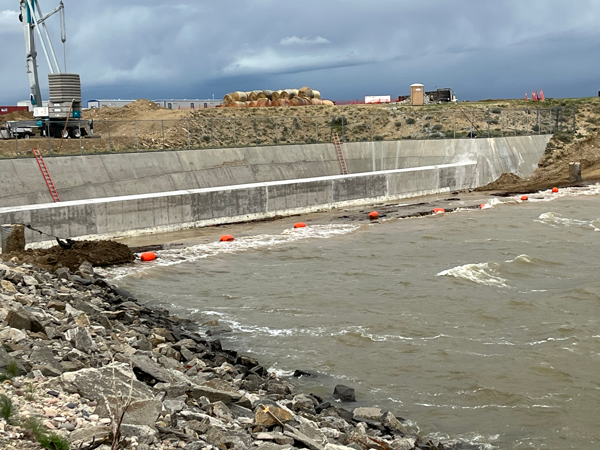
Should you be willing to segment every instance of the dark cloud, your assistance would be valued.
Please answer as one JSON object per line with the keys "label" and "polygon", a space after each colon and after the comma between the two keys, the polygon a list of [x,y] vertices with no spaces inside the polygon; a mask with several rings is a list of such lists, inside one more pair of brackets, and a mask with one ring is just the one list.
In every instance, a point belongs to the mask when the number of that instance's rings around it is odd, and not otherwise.
{"label": "dark cloud", "polygon": [[[81,73],[85,98],[134,98],[145,97],[218,98],[235,89],[282,88],[308,85],[318,89],[329,99],[361,98],[365,95],[398,95],[408,93],[408,85],[420,81],[428,88],[452,86],[460,99],[505,98],[522,97],[526,91],[544,89],[547,96],[561,97],[594,95],[600,87],[597,52],[600,42],[600,31],[595,23],[600,11],[600,3],[594,0],[580,0],[575,4],[561,0],[499,0],[494,2],[466,0],[425,0],[418,2],[399,0],[343,0],[288,2],[271,0],[208,2],[190,1],[122,0],[64,0],[67,10],[68,42],[67,46],[68,70]],[[25,71],[23,33],[17,20],[18,0],[0,0],[0,42],[3,52],[0,68],[0,103],[11,103],[28,97],[28,80]],[[62,56],[57,17],[49,20],[49,28],[61,62]],[[45,59],[40,48],[39,64],[43,87],[47,71]],[[39,0],[46,13],[58,4],[56,0]]]}

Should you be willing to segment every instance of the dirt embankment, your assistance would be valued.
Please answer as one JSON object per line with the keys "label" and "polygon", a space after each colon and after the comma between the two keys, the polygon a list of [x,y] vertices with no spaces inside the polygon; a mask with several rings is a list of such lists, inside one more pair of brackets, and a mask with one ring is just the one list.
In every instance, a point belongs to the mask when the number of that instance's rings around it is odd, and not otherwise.
{"label": "dirt embankment", "polygon": [[135,256],[128,246],[114,241],[76,241],[69,250],[57,245],[48,249],[29,249],[22,252],[14,252],[0,255],[0,259],[7,261],[17,258],[14,262],[21,264],[32,264],[36,266],[54,271],[60,267],[64,267],[68,268],[72,271],[76,271],[83,262],[87,261],[95,267],[100,267],[134,262]]}
{"label": "dirt embankment", "polygon": [[34,118],[33,114],[32,112],[24,111],[16,111],[8,114],[0,115],[0,122],[18,121],[25,120],[33,120]]}
{"label": "dirt embankment", "polygon": [[583,138],[575,139],[573,134],[563,133],[556,133],[548,143],[545,154],[541,159],[536,170],[530,177],[523,179],[511,173],[505,173],[497,180],[475,190],[480,191],[528,192],[573,184],[569,180],[569,162],[580,162],[583,181],[588,182],[600,180],[600,132],[597,131]]}

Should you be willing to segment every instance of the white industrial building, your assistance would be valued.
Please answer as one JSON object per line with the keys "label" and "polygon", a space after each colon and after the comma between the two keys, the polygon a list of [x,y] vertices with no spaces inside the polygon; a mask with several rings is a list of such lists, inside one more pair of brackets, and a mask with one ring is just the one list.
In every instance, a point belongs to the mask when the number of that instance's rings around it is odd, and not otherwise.
{"label": "white industrial building", "polygon": [[[197,109],[212,108],[221,104],[221,100],[209,99],[157,99],[151,101],[162,107],[170,109]],[[117,99],[95,99],[87,102],[87,108],[117,107],[122,107],[137,100]]]}

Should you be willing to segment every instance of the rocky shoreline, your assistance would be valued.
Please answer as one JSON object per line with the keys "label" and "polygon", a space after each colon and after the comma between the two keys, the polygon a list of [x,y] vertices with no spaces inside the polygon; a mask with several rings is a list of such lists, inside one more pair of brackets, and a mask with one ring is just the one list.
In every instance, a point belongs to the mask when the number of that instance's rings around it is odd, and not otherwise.
{"label": "rocky shoreline", "polygon": [[[140,304],[130,293],[111,284],[95,272],[89,263],[84,263],[74,272],[62,267],[53,273],[29,264],[0,263],[0,377],[4,380],[0,386],[0,448],[7,449],[146,449],[291,450],[296,447],[317,450],[348,450],[475,449],[479,447],[457,442],[428,442],[410,431],[400,417],[376,407],[342,408],[353,400],[353,388],[338,386],[330,398],[301,393],[290,380],[274,377],[253,358],[222,348],[220,341],[191,321],[174,316],[164,309]],[[297,371],[296,376],[311,376],[308,372]]]}

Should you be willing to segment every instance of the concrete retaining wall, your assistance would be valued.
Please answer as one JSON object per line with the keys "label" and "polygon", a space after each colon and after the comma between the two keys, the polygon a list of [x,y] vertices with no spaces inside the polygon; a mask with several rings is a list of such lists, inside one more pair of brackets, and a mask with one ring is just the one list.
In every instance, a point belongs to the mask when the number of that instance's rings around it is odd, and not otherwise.
{"label": "concrete retaining wall", "polygon": [[[476,184],[477,165],[474,161],[452,164],[376,172],[364,174],[311,178],[167,192],[0,208],[0,223],[19,223],[28,224],[50,235],[64,237],[90,237],[101,235],[108,237],[117,237],[135,233],[150,233],[223,223],[239,222],[347,206],[457,190],[472,187]],[[28,244],[49,239],[26,229],[26,237]]]}
{"label": "concrete retaining wall", "polygon": [[344,150],[350,173],[356,173],[450,163],[470,160],[478,162],[478,172],[477,185],[481,186],[495,180],[504,172],[510,172],[526,178],[535,170],[551,136],[547,135],[514,137],[481,139],[406,140],[394,141],[349,143],[344,144]]}
{"label": "concrete retaining wall", "polygon": [[[62,201],[111,197],[244,184],[332,176],[341,174],[333,144],[303,145],[155,152],[56,157],[44,159]],[[504,172],[513,172],[520,176],[527,176],[532,172],[543,153],[550,135],[483,139],[377,141],[373,142],[347,143],[343,146],[349,170],[352,174],[432,165],[447,164],[470,160],[479,162],[475,185],[482,185],[494,180]],[[0,160],[0,207],[46,203],[53,201],[34,158],[22,159]]]}

